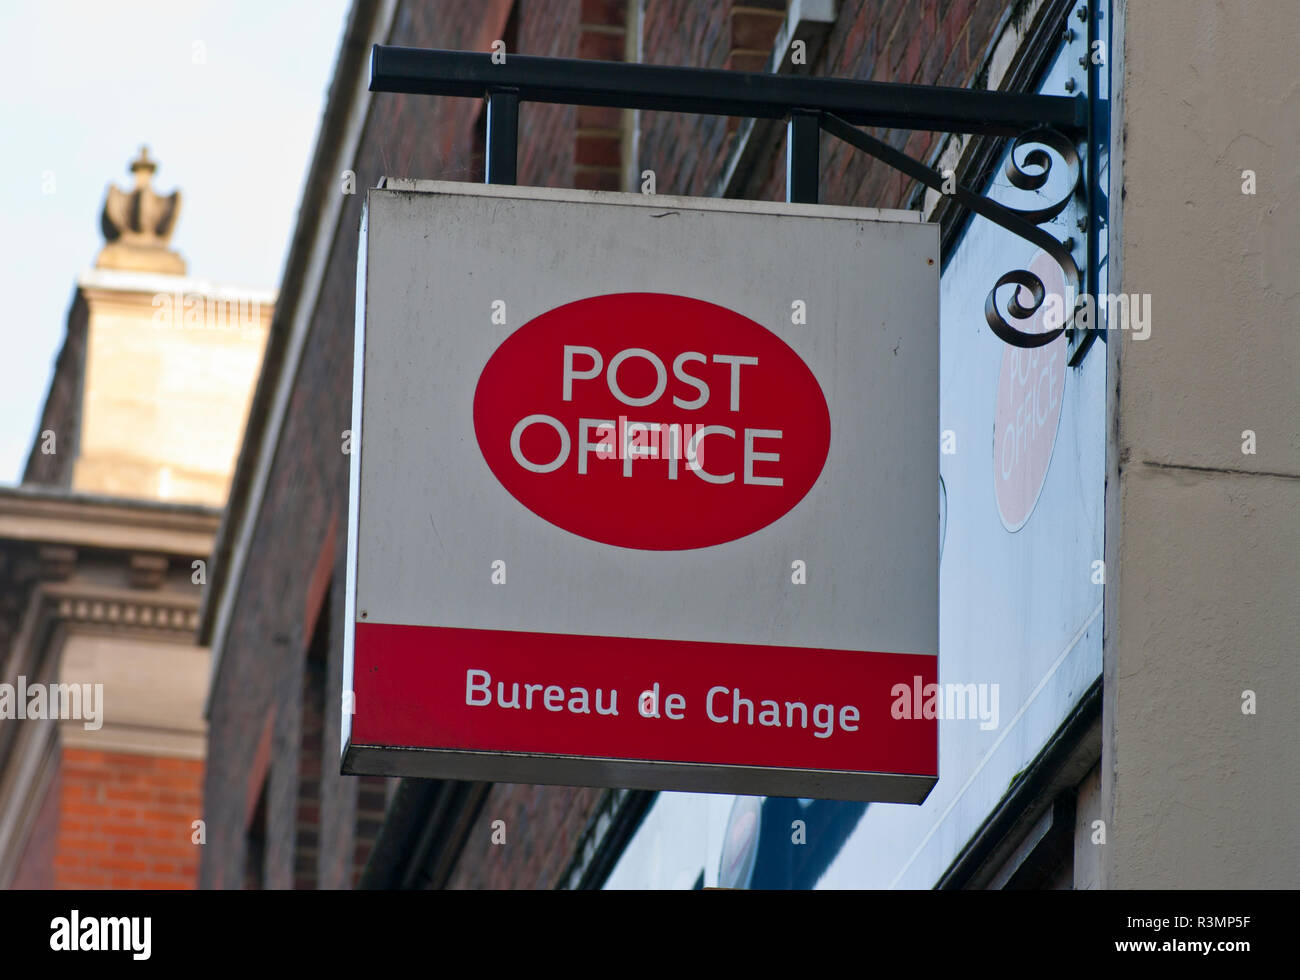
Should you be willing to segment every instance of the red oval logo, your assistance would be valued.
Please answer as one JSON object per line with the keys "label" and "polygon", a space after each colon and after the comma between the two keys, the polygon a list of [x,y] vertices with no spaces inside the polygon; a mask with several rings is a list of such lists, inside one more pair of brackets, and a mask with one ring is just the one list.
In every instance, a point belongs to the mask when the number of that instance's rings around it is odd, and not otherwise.
{"label": "red oval logo", "polygon": [[760,324],[718,305],[681,296],[653,293],[617,293],[575,301],[540,315],[512,333],[491,356],[479,377],[474,400],[474,430],[486,463],[507,491],[536,515],[566,531],[606,544],[645,550],[683,550],[717,545],[749,535],[783,517],[808,494],[825,464],[830,445],[830,419],[825,397],[813,374],[790,347]]}

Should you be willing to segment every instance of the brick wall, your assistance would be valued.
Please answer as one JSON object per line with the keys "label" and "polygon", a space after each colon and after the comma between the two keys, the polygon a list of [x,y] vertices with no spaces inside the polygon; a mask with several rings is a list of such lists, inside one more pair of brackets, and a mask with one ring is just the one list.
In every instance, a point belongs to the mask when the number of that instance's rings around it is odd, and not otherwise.
{"label": "brick wall", "polygon": [[[363,194],[346,198],[272,471],[253,534],[252,554],[237,592],[222,672],[213,695],[206,791],[209,844],[204,850],[201,880],[208,887],[239,887],[250,791],[248,777],[265,719],[272,719],[265,870],[267,887],[292,887],[297,849],[303,663],[309,638],[308,599],[326,536],[333,536],[331,608],[342,610],[346,528],[333,516],[347,511],[348,458],[340,451],[340,433],[349,427],[357,235]],[[974,76],[1010,0],[845,0],[813,74],[964,85]],[[451,0],[404,1],[398,8],[390,43],[485,51],[509,30],[522,54],[619,58],[627,12],[614,0],[523,0],[512,26],[510,0],[468,4]],[[482,807],[450,880],[452,888],[553,886],[600,795],[597,790],[496,784]],[[466,180],[482,177],[476,142],[482,108],[477,100],[379,94],[375,96],[353,168],[359,189],[373,185],[381,175]],[[647,63],[752,69],[784,12],[784,0],[646,0],[642,43]],[[612,143],[621,118],[618,112],[523,104],[520,119],[520,182],[548,186],[618,186]],[[721,170],[735,133],[725,118],[642,112],[637,169],[655,169],[659,193],[708,193]],[[354,879],[377,800],[371,792],[358,813],[359,778],[339,776],[332,754],[339,742],[339,713],[328,706],[323,721],[324,767],[320,784],[319,887],[348,887]],[[904,206],[912,189],[902,176],[823,138],[823,203]],[[325,705],[340,704],[342,624],[340,615],[330,625]],[[751,182],[747,197],[783,198],[784,156],[779,152]],[[905,139],[910,153],[924,156],[932,138],[922,133]],[[508,844],[491,844],[491,823],[505,821]],[[907,134],[888,134],[901,147]]]}
{"label": "brick wall", "polygon": [[355,886],[359,880],[381,830],[387,806],[390,780],[375,776],[356,777],[358,785],[351,885]]}
{"label": "brick wall", "polygon": [[[578,109],[568,106],[525,103],[520,106],[520,146],[518,177],[521,184],[558,187],[574,187],[575,162],[574,143]],[[580,4],[574,0],[519,0],[518,45],[521,54],[571,58],[580,56],[579,41],[587,34],[580,29]]]}
{"label": "brick wall", "polygon": [[789,4],[788,0],[734,0],[728,15],[728,54],[724,68],[744,71],[762,71],[766,69],[775,39],[784,20]]}
{"label": "brick wall", "polygon": [[[574,173],[572,186],[585,189],[622,190],[622,124],[624,111],[616,108],[583,106],[575,109]],[[581,0],[578,48],[578,57],[609,61],[623,61],[625,56],[628,7],[626,0]]]}
{"label": "brick wall", "polygon": [[[815,75],[959,87],[969,87],[979,71],[991,41],[1008,8],[1018,4],[1009,0],[843,0],[837,20],[816,63],[810,66]],[[821,203],[873,207],[907,207],[914,185],[908,178],[841,142],[822,135]],[[932,133],[871,130],[872,134],[923,161],[934,146]],[[780,154],[773,159],[765,177],[749,189],[749,196],[766,200],[785,199],[784,142]]]}
{"label": "brick wall", "polygon": [[[837,20],[818,59],[809,66],[813,75],[967,87],[978,73],[995,30],[1013,0],[842,0]],[[646,63],[753,71],[764,70],[786,11],[787,0],[718,0],[709,4],[688,0],[646,0],[643,50]],[[732,145],[736,127],[720,117],[642,112],[637,170],[655,169],[658,193],[709,194],[715,185]],[[907,206],[914,185],[907,178],[833,138],[822,136],[822,203],[885,207]],[[781,149],[751,181],[743,196],[766,200],[784,200],[785,162],[783,141]],[[876,130],[873,134],[922,159],[933,148],[933,134]]]}
{"label": "brick wall", "polygon": [[[498,784],[493,787],[465,844],[461,856],[448,883],[449,888],[551,889],[571,859],[574,847],[601,795],[601,790]],[[493,844],[493,822],[504,822],[505,844]]]}
{"label": "brick wall", "polygon": [[[654,170],[657,193],[703,195],[722,166],[731,133],[725,117],[653,112],[640,113],[640,141],[636,171]],[[706,3],[695,0],[646,0],[642,39],[642,58],[645,63],[723,69],[731,52],[729,26],[730,0]]]}
{"label": "brick wall", "polygon": [[304,669],[303,680],[298,769],[299,784],[296,806],[295,843],[293,888],[298,889],[315,889],[319,883],[321,778],[324,770],[323,748],[325,671],[325,662],[309,656]]}
{"label": "brick wall", "polygon": [[53,887],[132,889],[185,889],[195,887],[202,846],[192,843],[193,823],[202,813],[203,761],[67,748],[62,753],[58,791],[57,835],[53,863]]}

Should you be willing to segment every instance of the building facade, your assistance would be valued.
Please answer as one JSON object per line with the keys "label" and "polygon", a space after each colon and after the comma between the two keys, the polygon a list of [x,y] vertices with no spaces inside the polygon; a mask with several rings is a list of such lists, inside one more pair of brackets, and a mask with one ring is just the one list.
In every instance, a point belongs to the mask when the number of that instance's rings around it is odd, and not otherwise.
{"label": "building facade", "polygon": [[[479,5],[357,1],[348,21],[204,605],[199,640],[213,649],[202,883],[206,887],[1179,887],[1250,887],[1294,883],[1300,852],[1283,819],[1300,786],[1285,729],[1296,721],[1293,663],[1297,455],[1294,341],[1284,327],[1298,312],[1279,266],[1295,236],[1280,216],[1296,204],[1298,171],[1280,150],[1298,118],[1278,45],[1300,25],[1281,5],[969,0],[493,0]],[[897,171],[823,136],[820,203],[913,209],[942,226],[940,413],[940,682],[975,698],[940,722],[940,782],[921,807],[339,775],[343,621],[357,244],[364,192],[387,176],[482,181],[485,116],[477,100],[368,93],[368,52],[374,43],[488,52],[498,40],[507,52],[1058,94],[1086,99],[1094,130],[1080,161],[1100,192],[1087,201],[1062,182],[1063,158],[1034,198],[1065,203],[1043,225],[1095,274],[1103,338],[1084,352],[1062,339],[1030,353],[1003,346],[984,321],[984,297],[1003,272],[1031,268],[1051,282],[1046,255]],[[641,193],[649,170],[659,195],[784,199],[784,127],[759,120],[524,103],[520,116],[519,184]],[[894,131],[880,137],[964,185],[1014,207],[1018,189],[1009,176],[1039,167],[1005,140]]]}
{"label": "building facade", "polygon": [[123,190],[110,185],[101,221],[106,241],[95,263],[76,282],[64,341],[21,485],[0,491],[0,888],[193,888],[197,882],[206,726],[203,714],[210,655],[195,641],[202,590],[274,304],[271,292],[213,285],[188,275],[185,260],[168,245],[179,214],[180,192],[161,197],[152,187],[155,165],[144,149],[131,166],[135,186]]}

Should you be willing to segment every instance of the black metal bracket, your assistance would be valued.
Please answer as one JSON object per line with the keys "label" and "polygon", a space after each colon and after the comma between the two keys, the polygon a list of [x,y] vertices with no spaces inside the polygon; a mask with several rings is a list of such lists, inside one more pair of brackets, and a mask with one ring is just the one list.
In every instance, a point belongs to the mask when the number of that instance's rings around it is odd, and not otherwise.
{"label": "black metal bracket", "polygon": [[486,94],[486,121],[487,143],[485,157],[485,181],[491,184],[513,184],[517,181],[519,90],[512,88],[491,88]]}
{"label": "black metal bracket", "polygon": [[[1086,95],[1058,96],[793,75],[685,68],[507,54],[503,61],[490,54],[374,45],[371,58],[370,91],[486,98],[487,106],[486,180],[507,185],[517,180],[518,105],[522,101],[779,119],[788,117],[787,200],[799,203],[818,203],[819,135],[825,131],[941,193],[949,193],[961,206],[1041,248],[1059,264],[1069,288],[1079,296],[1080,273],[1068,246],[1037,225],[1061,214],[1080,184],[1081,166],[1076,144],[1084,140],[1092,148],[1093,113]],[[940,173],[861,130],[857,126],[1015,137],[1004,173],[1015,188],[1032,192],[1046,186],[1055,153],[1071,175],[1065,196],[1024,211],[1000,204],[963,186],[947,185]],[[1032,318],[1046,299],[1042,281],[1029,270],[1012,270],[999,278],[987,296],[984,315],[995,335],[1012,346],[1039,348],[1065,334],[1075,339],[1075,310],[1063,311],[1064,324],[1053,330],[1031,334],[1012,325]],[[1078,341],[1068,363],[1078,365],[1098,332],[1091,328]],[[1089,235],[1089,286],[1095,282],[1096,247]],[[1095,162],[1089,154],[1085,196],[1096,183]],[[998,290],[1015,285],[1002,309]]]}
{"label": "black metal bracket", "polygon": [[787,200],[794,203],[818,203],[819,191],[821,117],[819,113],[800,109],[792,112],[789,118],[787,137]]}

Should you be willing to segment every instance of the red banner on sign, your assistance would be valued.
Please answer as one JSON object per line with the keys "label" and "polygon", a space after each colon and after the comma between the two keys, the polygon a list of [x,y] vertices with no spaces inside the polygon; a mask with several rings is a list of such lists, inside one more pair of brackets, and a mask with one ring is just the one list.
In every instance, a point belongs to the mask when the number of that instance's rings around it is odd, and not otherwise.
{"label": "red banner on sign", "polygon": [[937,776],[938,721],[919,712],[896,718],[897,685],[918,692],[937,681],[936,656],[685,641],[360,623],[356,623],[352,744],[474,751],[511,752],[618,759]]}

